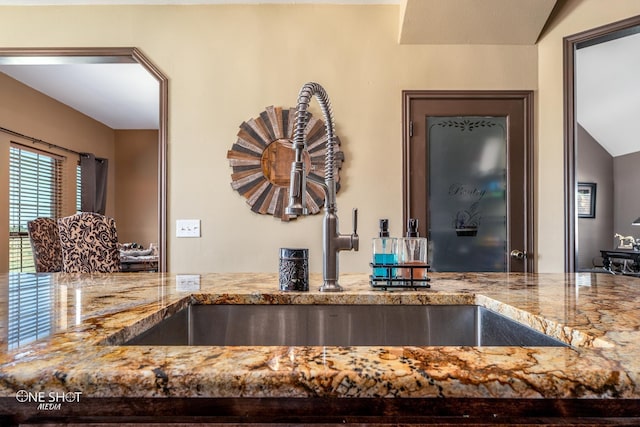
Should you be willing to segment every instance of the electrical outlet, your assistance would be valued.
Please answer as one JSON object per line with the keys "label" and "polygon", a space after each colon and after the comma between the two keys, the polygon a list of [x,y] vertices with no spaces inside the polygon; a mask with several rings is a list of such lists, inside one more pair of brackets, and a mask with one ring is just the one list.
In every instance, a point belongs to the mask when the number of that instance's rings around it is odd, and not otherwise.
{"label": "electrical outlet", "polygon": [[176,237],[201,237],[200,230],[200,219],[180,219],[176,221]]}
{"label": "electrical outlet", "polygon": [[184,274],[180,275],[176,275],[176,291],[196,291],[200,290],[200,275],[188,274]]}

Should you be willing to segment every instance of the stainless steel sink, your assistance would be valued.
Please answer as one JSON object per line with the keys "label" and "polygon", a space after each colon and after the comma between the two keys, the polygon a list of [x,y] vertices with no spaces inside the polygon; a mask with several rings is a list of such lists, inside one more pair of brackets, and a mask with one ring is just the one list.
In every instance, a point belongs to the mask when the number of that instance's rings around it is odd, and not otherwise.
{"label": "stainless steel sink", "polygon": [[192,305],[174,314],[127,342],[123,345],[201,345],[224,346],[568,346],[562,342],[496,313],[476,305]]}

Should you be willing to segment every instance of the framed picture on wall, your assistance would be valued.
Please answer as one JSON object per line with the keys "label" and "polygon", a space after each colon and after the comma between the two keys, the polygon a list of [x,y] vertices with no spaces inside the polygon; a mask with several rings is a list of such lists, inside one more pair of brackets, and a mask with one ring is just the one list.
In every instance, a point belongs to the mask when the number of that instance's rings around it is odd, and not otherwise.
{"label": "framed picture on wall", "polygon": [[585,183],[579,182],[577,190],[577,210],[579,218],[595,218],[596,194],[597,183]]}

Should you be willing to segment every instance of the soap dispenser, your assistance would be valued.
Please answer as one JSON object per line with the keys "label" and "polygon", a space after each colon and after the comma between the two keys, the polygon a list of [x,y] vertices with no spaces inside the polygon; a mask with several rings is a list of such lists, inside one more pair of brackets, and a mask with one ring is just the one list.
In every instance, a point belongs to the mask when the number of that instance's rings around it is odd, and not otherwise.
{"label": "soap dispenser", "polygon": [[[379,237],[373,239],[373,245],[372,249],[373,257],[373,264],[380,265],[392,265],[397,264],[397,238],[390,237],[389,230],[389,219],[380,219],[380,226]],[[378,267],[373,267],[373,274],[374,278],[392,278],[396,277],[396,268]]]}
{"label": "soap dispenser", "polygon": [[[399,239],[397,259],[401,265],[427,265],[427,239],[423,237],[419,237],[418,228],[418,220],[413,218],[408,220],[406,237]],[[422,285],[426,285],[427,277],[427,267],[414,267],[412,268],[399,268],[398,275],[403,278],[408,279],[405,284],[418,286]]]}

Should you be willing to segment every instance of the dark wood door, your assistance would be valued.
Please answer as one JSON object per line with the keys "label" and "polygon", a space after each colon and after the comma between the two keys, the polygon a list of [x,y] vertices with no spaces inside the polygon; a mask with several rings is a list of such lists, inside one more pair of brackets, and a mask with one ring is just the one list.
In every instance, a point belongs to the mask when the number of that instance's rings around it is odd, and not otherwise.
{"label": "dark wood door", "polygon": [[[501,120],[504,124],[505,164],[503,168],[505,209],[504,226],[505,241],[500,250],[504,256],[504,270],[511,272],[534,271],[533,214],[533,178],[532,174],[533,158],[532,152],[533,96],[532,91],[403,91],[403,213],[405,228],[408,218],[418,218],[424,234],[429,237],[432,232],[430,198],[430,155],[435,156],[434,151],[430,149],[431,139],[435,140],[429,124],[444,118],[451,118],[450,122],[456,124],[465,123],[467,127],[482,124],[484,118]],[[468,230],[456,229],[453,223],[450,232],[466,238],[480,238],[480,234],[471,236]],[[473,191],[485,194],[485,189],[474,187]],[[453,271],[438,269],[437,265],[433,265],[435,271]],[[474,271],[484,271],[475,267]],[[431,169],[438,170],[433,164]],[[464,264],[464,258],[459,263]]]}

